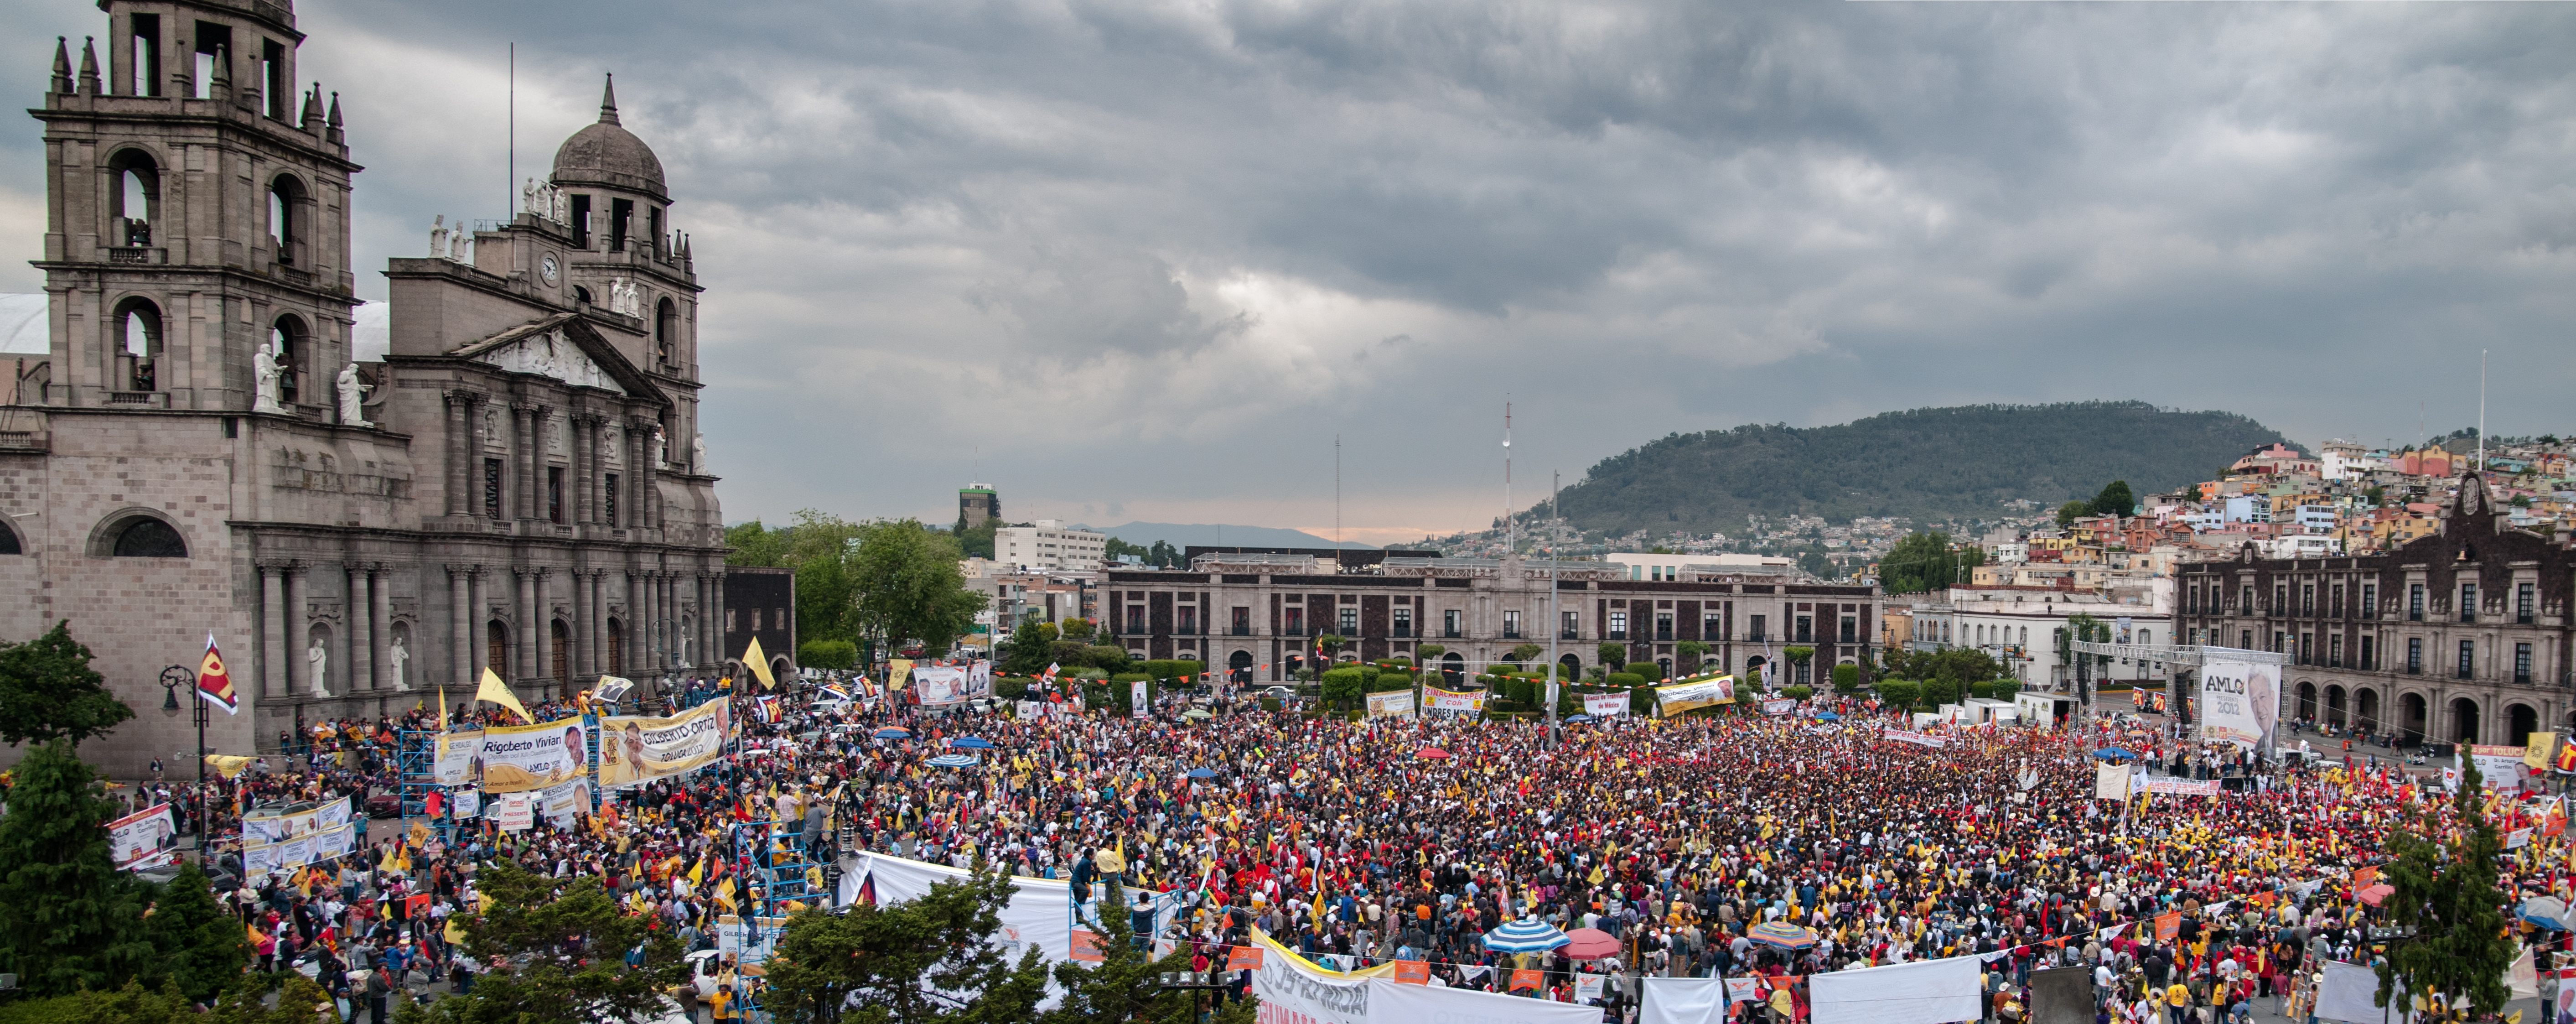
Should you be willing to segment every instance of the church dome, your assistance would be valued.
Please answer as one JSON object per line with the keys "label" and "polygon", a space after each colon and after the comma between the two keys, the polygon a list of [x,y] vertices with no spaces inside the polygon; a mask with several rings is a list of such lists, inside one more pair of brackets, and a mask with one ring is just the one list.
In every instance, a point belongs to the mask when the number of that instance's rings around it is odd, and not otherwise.
{"label": "church dome", "polygon": [[590,184],[639,192],[667,200],[664,172],[658,157],[643,141],[622,127],[614,98],[613,76],[605,89],[599,121],[574,134],[560,146],[553,163],[553,182],[559,186]]}

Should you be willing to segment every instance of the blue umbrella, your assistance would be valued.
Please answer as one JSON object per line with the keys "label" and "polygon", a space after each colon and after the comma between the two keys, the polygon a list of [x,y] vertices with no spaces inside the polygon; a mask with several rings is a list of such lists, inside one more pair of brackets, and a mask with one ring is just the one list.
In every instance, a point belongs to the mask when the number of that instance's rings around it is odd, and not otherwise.
{"label": "blue umbrella", "polygon": [[965,749],[993,749],[995,744],[979,737],[968,736],[952,738],[948,741],[948,746],[952,748]]}
{"label": "blue umbrella", "polygon": [[1839,721],[1842,717],[1838,713],[1828,710],[1819,710],[1814,715],[1814,719],[1826,721]]}
{"label": "blue umbrella", "polygon": [[1187,772],[1184,776],[1194,779],[1211,779],[1217,777],[1217,773],[1211,769],[1204,767],[1198,767]]}
{"label": "blue umbrella", "polygon": [[976,766],[979,762],[974,756],[962,754],[949,754],[932,758],[925,762],[931,766],[949,768],[958,768]]}
{"label": "blue umbrella", "polygon": [[2124,748],[2114,747],[2109,747],[2094,751],[2092,756],[2098,759],[2109,761],[2133,759],[2136,755]]}
{"label": "blue umbrella", "polygon": [[1483,935],[1484,945],[1490,950],[1506,953],[1542,952],[1566,945],[1571,941],[1561,930],[1532,918],[1525,918],[1518,921],[1507,923]]}
{"label": "blue umbrella", "polygon": [[1586,714],[1577,714],[1566,717],[1562,721],[1567,724],[1575,724],[1588,723],[1594,721],[1593,717]]}
{"label": "blue umbrella", "polygon": [[872,734],[875,739],[909,739],[911,730],[901,727],[890,727],[878,729]]}

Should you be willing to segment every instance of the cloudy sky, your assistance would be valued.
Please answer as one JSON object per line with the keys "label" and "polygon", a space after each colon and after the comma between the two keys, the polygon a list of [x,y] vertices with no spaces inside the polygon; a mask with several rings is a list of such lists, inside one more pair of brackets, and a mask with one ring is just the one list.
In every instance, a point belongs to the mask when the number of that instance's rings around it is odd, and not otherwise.
{"label": "cloudy sky", "polygon": [[[1342,2],[501,3],[299,0],[306,74],[341,94],[358,160],[360,265],[422,252],[431,215],[499,217],[508,203],[505,48],[518,43],[519,173],[541,173],[557,141],[595,117],[601,72],[616,71],[625,122],[660,152],[703,275],[707,434],[729,520],[801,509],[947,520],[970,477],[998,485],[1011,517],[1237,523],[1330,530],[1337,433],[1348,536],[1381,543],[1482,524],[1502,507],[1502,407],[1515,405],[1517,499],[1653,436],[1761,421],[1813,426],[1918,405],[2123,398],[2252,414],[2302,440],[2412,438],[2421,406],[2436,432],[2475,421],[2477,350],[2493,349],[2492,431],[2576,431],[2576,61],[2576,5]],[[39,125],[0,136],[0,291],[33,291],[42,228]],[[106,20],[88,0],[1,0],[22,100],[37,103],[54,35],[102,34]]]}

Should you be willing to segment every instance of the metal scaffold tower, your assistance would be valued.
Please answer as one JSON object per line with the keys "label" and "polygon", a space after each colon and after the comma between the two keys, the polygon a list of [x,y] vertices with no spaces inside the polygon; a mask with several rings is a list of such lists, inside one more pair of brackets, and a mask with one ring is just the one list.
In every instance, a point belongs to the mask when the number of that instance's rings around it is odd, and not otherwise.
{"label": "metal scaffold tower", "polygon": [[396,758],[402,815],[408,819],[426,815],[426,797],[438,789],[435,766],[438,732],[406,730],[399,734]]}

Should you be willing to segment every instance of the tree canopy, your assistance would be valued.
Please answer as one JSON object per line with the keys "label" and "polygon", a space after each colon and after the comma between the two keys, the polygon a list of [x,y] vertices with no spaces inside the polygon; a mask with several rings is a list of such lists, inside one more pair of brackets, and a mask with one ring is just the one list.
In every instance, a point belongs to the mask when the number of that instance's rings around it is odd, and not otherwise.
{"label": "tree canopy", "polygon": [[29,993],[41,996],[111,988],[144,972],[155,953],[142,925],[140,894],[132,880],[115,869],[103,823],[113,816],[113,805],[93,792],[94,773],[59,740],[33,748],[17,766],[8,796],[9,813],[0,817],[0,958]]}
{"label": "tree canopy", "polygon": [[727,529],[728,564],[792,568],[796,572],[798,632],[805,640],[842,640],[888,646],[918,639],[932,652],[944,652],[974,621],[990,599],[966,588],[958,563],[963,556],[956,536],[927,528],[915,519],[852,522],[811,509],[798,512],[792,525],[772,531],[757,520]]}
{"label": "tree canopy", "polygon": [[19,643],[0,643],[0,738],[12,744],[43,743],[65,738],[76,748],[81,741],[102,736],[135,714],[132,709],[105,688],[103,675],[90,668],[91,651],[70,637],[66,619],[35,640]]}
{"label": "tree canopy", "polygon": [[1881,561],[1881,584],[1888,594],[1918,593],[1947,588],[1954,584],[1970,582],[1972,569],[1984,562],[1983,550],[1972,547],[1954,551],[1951,536],[1935,531],[1912,534],[1900,539]]}
{"label": "tree canopy", "polygon": [[2385,869],[2385,881],[2395,889],[2382,903],[2393,925],[2413,930],[2412,940],[2390,944],[2388,955],[2374,965],[2380,983],[2374,1001],[2383,1008],[2432,991],[2467,999],[2469,1015],[2483,1017],[2499,1012],[2510,997],[2503,975],[2516,954],[2502,909],[2507,897],[2496,887],[2502,840],[2483,812],[2484,786],[2474,763],[2464,763],[2459,788],[2450,797],[2458,827],[2446,830],[2427,807],[2418,807],[2408,827],[2390,828],[2386,844],[2394,859]]}
{"label": "tree canopy", "polygon": [[676,937],[650,917],[625,913],[596,876],[556,880],[501,861],[483,873],[478,884],[489,900],[482,910],[464,920],[467,950],[482,960],[499,957],[519,966],[479,977],[468,996],[443,998],[404,1016],[422,1024],[506,1024],[542,1020],[648,1020],[661,1015],[667,1001],[664,991],[681,980],[686,969]]}

